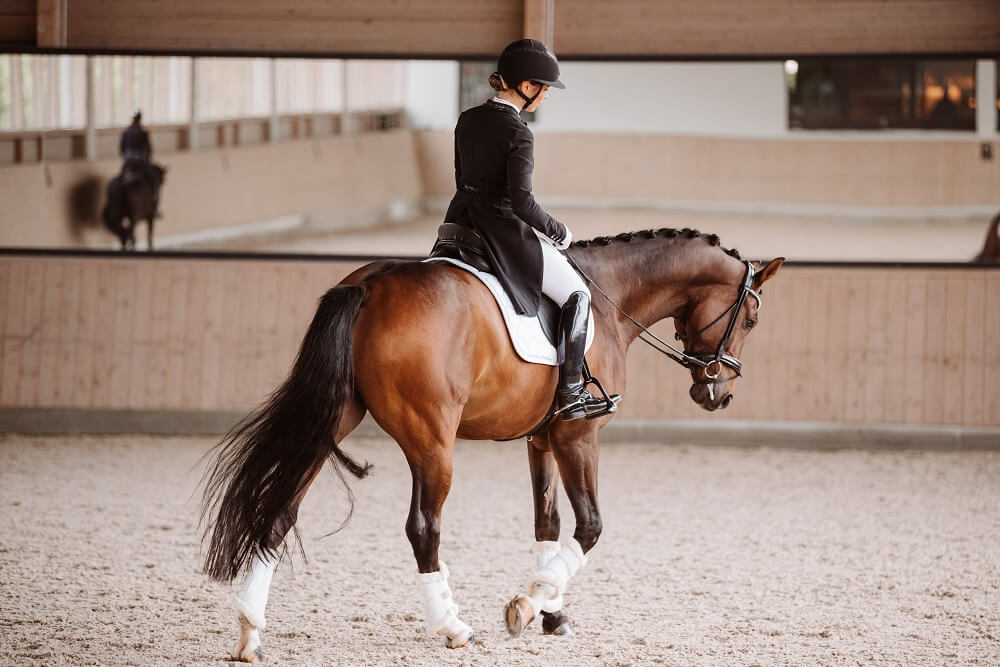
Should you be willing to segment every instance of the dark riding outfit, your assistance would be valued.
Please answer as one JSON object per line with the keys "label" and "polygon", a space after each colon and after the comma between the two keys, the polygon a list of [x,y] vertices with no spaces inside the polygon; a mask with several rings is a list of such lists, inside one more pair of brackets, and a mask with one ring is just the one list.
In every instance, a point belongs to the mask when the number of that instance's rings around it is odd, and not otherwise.
{"label": "dark riding outfit", "polygon": [[608,411],[608,402],[594,398],[585,390],[582,376],[591,295],[584,281],[559,251],[568,248],[572,236],[568,228],[544,211],[532,196],[533,134],[518,113],[532,104],[541,92],[530,98],[518,88],[523,80],[562,89],[558,63],[553,53],[540,41],[525,39],[510,44],[500,56],[497,69],[506,87],[515,90],[524,101],[520,108],[498,96],[461,114],[455,128],[455,157],[456,191],[444,220],[475,230],[482,237],[490,267],[509,295],[519,314],[535,316],[543,293],[561,307],[559,353],[560,358],[559,411],[565,419],[600,416]]}
{"label": "dark riding outfit", "polygon": [[158,203],[159,191],[157,179],[153,171],[153,166],[151,162],[152,148],[148,132],[141,125],[141,113],[137,109],[133,114],[131,123],[122,133],[120,139],[120,153],[124,160],[122,170],[123,176],[131,172],[138,175],[151,189],[153,193],[154,212]]}

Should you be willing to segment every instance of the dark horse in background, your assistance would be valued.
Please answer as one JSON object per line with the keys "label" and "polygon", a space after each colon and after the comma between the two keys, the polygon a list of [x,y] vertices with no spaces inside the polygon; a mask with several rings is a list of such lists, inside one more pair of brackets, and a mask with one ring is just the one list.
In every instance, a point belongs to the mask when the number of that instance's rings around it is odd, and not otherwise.
{"label": "dark horse in background", "polygon": [[135,250],[135,230],[138,223],[144,219],[147,223],[147,238],[149,251],[153,249],[153,234],[154,222],[158,214],[158,194],[164,182],[166,168],[152,163],[148,164],[148,177],[138,169],[127,163],[120,174],[109,182],[107,188],[107,199],[102,215],[105,226],[120,239],[122,250]]}
{"label": "dark horse in background", "polygon": [[[503,614],[509,633],[517,635],[540,614],[545,634],[569,634],[569,620],[561,608],[563,588],[597,542],[603,528],[598,503],[599,430],[612,418],[547,421],[557,384],[557,367],[523,362],[514,352],[495,299],[475,276],[447,263],[387,260],[371,263],[355,271],[323,296],[287,379],[260,408],[233,429],[220,444],[206,478],[203,509],[208,546],[204,569],[214,579],[226,582],[248,573],[237,599],[241,631],[232,657],[253,663],[261,659],[260,637],[270,582],[305,494],[327,460],[342,477],[344,469],[361,479],[370,470],[341,449],[341,444],[367,412],[401,447],[412,474],[411,503],[405,527],[418,567],[416,587],[423,599],[427,631],[455,649],[471,642],[473,629],[460,620],[439,550],[442,509],[452,484],[452,455],[456,439],[513,440],[542,425],[527,442],[527,456],[534,497],[536,562],[530,585],[510,601]],[[626,395],[626,353],[631,343],[653,323],[671,317],[682,347],[669,356],[690,370],[690,398],[708,411],[725,408],[733,401],[733,383],[741,373],[743,343],[759,317],[761,285],[778,273],[782,257],[762,265],[742,260],[735,251],[722,249],[718,237],[691,230],[661,229],[573,243],[567,254],[592,286],[595,338],[586,358],[608,392]],[[576,518],[574,536],[561,544],[556,486],[561,479]]]}

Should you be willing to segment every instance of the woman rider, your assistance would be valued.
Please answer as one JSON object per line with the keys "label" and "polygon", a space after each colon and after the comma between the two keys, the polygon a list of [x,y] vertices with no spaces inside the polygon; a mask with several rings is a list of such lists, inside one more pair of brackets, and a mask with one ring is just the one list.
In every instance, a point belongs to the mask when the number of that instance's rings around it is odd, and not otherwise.
{"label": "woman rider", "polygon": [[455,165],[457,190],[444,220],[472,228],[483,237],[492,270],[507,291],[518,314],[536,316],[542,293],[562,308],[560,320],[558,412],[566,420],[598,416],[609,411],[605,400],[592,397],[584,388],[582,374],[591,296],[585,283],[560,251],[568,248],[572,238],[570,230],[543,210],[532,196],[533,135],[519,115],[520,111],[535,111],[546,98],[550,87],[564,88],[555,56],[540,40],[524,39],[508,44],[499,57],[497,70],[489,80],[497,96],[460,114],[455,131]]}

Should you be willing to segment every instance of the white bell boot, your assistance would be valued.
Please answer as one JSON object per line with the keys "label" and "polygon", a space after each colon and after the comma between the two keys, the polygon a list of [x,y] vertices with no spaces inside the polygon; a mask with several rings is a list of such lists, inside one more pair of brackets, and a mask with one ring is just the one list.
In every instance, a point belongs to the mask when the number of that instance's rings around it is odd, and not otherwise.
{"label": "white bell boot", "polygon": [[458,648],[466,646],[472,641],[473,629],[458,618],[459,608],[453,601],[452,592],[448,583],[448,570],[444,561],[439,561],[439,571],[435,572],[418,574],[425,615],[427,633],[432,636],[444,635],[447,648]]}

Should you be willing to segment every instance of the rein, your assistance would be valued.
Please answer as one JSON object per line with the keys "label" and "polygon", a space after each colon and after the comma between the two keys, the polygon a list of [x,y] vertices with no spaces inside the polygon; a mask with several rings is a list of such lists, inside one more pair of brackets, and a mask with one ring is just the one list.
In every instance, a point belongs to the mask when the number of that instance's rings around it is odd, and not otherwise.
{"label": "rein", "polygon": [[[565,253],[566,258],[585,280],[619,312],[641,330],[638,338],[672,360],[690,370],[702,367],[708,380],[700,383],[712,386],[725,383],[741,376],[742,361],[726,353],[724,349],[732,333],[736,320],[748,294],[756,298],[759,308],[762,303],[760,295],[751,286],[755,271],[751,261],[745,261],[746,271],[737,300],[710,323],[691,335],[698,335],[717,323],[730,312],[733,312],[725,332],[714,355],[710,354],[694,356],[676,348],[656,335],[626,312],[602,290],[600,286],[575,262],[569,254]],[[724,364],[735,371],[735,375],[728,378],[719,379]],[[678,333],[677,340],[683,340]]]}

